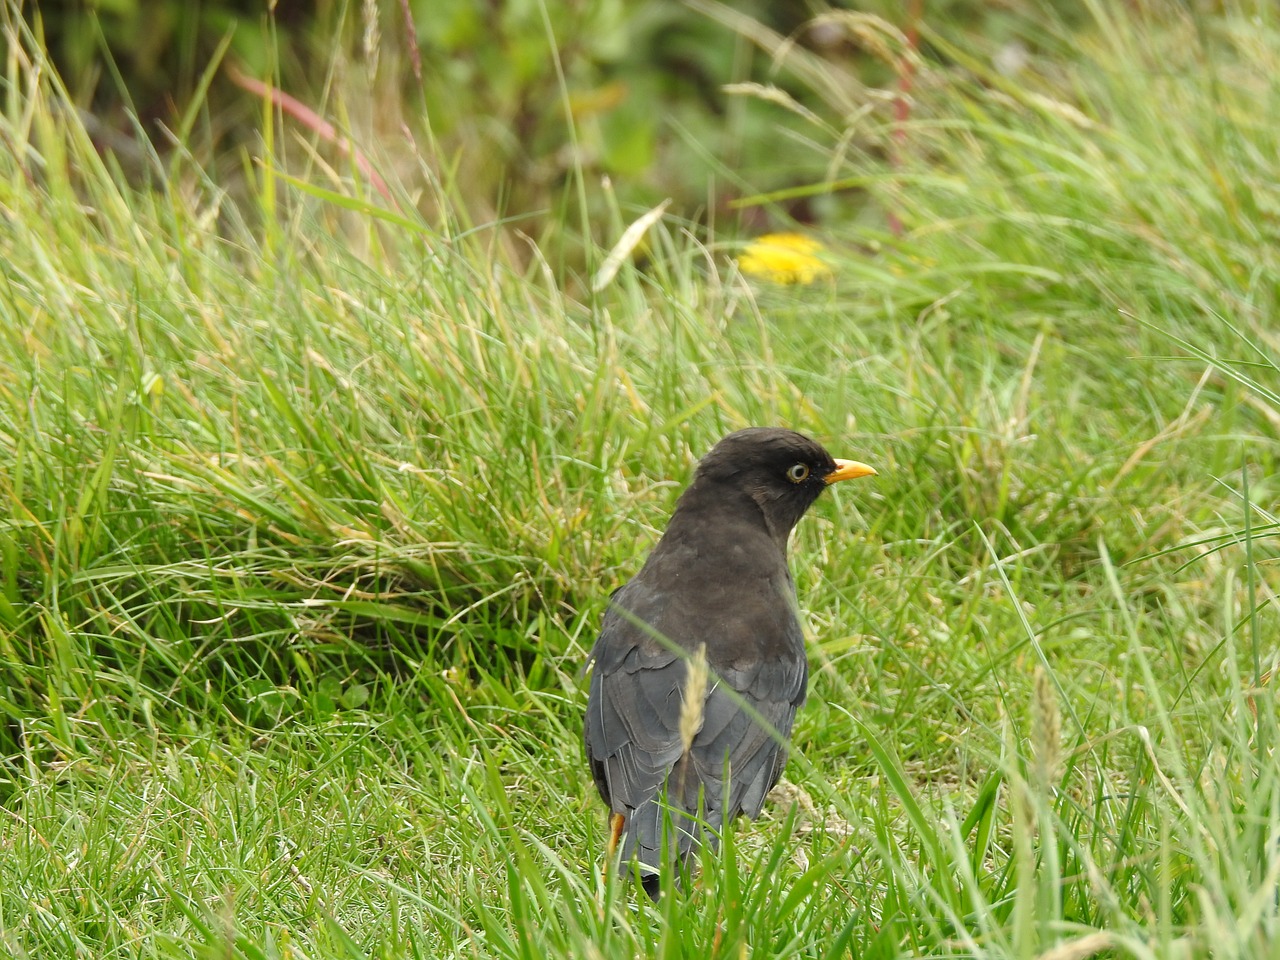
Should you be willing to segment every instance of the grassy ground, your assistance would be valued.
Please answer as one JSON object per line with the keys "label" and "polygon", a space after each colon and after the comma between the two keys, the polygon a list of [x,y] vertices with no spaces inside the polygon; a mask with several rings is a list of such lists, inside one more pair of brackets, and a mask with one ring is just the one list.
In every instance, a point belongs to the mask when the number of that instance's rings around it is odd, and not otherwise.
{"label": "grassy ground", "polygon": [[[16,957],[518,957],[1275,956],[1280,937],[1280,764],[1276,763],[1275,485],[1280,398],[1274,318],[1280,289],[1280,22],[1265,5],[1194,22],[1117,19],[1101,6],[1079,44],[1014,84],[929,37],[957,65],[920,74],[910,128],[894,167],[879,161],[891,133],[872,119],[832,157],[833,174],[903,221],[901,238],[871,226],[828,238],[833,279],[794,289],[746,284],[721,245],[697,243],[672,219],[651,230],[644,269],[628,266],[598,295],[570,295],[539,260],[518,270],[497,254],[493,231],[391,215],[315,170],[292,182],[276,174],[296,147],[266,137],[254,179],[258,210],[246,212],[181,157],[156,165],[148,188],[123,187],[35,64],[9,59],[0,177],[0,950]],[[604,823],[579,747],[583,660],[607,593],[639,565],[697,457],[726,431],[756,422],[788,424],[880,469],[880,477],[833,492],[800,526],[792,554],[815,670],[788,771],[794,800],[735,830],[691,894],[651,907],[599,873]],[[594,239],[606,249],[636,212],[622,210]]]}

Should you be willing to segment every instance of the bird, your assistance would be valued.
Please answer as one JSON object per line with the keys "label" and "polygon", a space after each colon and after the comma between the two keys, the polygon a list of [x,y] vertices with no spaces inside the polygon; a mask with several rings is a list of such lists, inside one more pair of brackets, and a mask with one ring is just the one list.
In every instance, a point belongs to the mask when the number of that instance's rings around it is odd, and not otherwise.
{"label": "bird", "polygon": [[788,537],[800,519],[830,484],[877,473],[859,461],[836,459],[811,438],[785,428],[750,427],[726,435],[698,462],[693,479],[678,499],[666,529],[637,574],[612,593],[587,663],[592,668],[583,737],[593,780],[610,813],[606,872],[621,844],[620,864],[637,861],[640,884],[653,900],[660,898],[664,877],[688,868],[704,841],[714,852],[721,829],[742,813],[754,819],[781,774],[794,716],[806,699],[808,666],[795,589],[787,559]]}

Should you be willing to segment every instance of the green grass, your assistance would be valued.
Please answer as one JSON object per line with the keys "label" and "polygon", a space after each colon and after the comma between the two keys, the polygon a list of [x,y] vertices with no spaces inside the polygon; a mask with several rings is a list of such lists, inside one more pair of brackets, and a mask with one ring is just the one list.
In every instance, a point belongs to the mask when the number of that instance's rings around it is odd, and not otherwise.
{"label": "green grass", "polygon": [[[1095,26],[1015,85],[934,35],[957,66],[922,73],[900,165],[883,163],[888,118],[873,112],[832,165],[833,178],[868,191],[867,222],[827,238],[836,280],[803,288],[754,288],[737,276],[722,243],[670,218],[649,233],[646,258],[596,296],[533,258],[517,264],[499,227],[382,216],[357,184],[323,177],[279,131],[265,130],[248,212],[181,156],[153,184],[129,184],[94,148],[29,43],[7,62],[0,175],[0,946],[13,957],[1086,957],[1265,957],[1280,943],[1280,784],[1275,587],[1280,173],[1280,23],[1265,5],[1189,19],[1094,12]],[[605,823],[580,751],[581,667],[607,593],[638,567],[697,457],[726,431],[755,422],[788,424],[881,471],[823,500],[797,531],[792,556],[815,669],[788,773],[807,803],[737,827],[689,894],[651,906],[599,871]],[[623,205],[590,241],[602,256],[637,212]],[[887,208],[906,225],[900,237],[876,225]]]}

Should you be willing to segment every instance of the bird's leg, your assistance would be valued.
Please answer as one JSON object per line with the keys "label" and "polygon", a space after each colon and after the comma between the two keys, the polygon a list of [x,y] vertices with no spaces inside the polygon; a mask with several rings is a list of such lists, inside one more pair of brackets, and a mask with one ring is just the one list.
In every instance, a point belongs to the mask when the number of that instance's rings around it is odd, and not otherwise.
{"label": "bird's leg", "polygon": [[625,826],[625,815],[620,813],[611,814],[609,821],[610,827],[610,836],[607,846],[602,875],[603,880],[607,884],[609,871],[613,862],[618,844]]}
{"label": "bird's leg", "polygon": [[625,815],[620,813],[616,813],[610,816],[610,836],[606,852],[606,861],[611,862],[614,856],[625,826]]}

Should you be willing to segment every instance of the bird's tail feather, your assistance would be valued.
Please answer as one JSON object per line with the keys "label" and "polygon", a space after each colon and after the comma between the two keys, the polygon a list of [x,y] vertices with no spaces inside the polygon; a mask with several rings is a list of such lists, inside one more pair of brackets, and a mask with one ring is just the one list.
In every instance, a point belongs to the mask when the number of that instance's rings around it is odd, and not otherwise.
{"label": "bird's tail feather", "polygon": [[712,852],[718,848],[723,816],[720,802],[707,804],[705,795],[701,790],[677,791],[674,783],[669,783],[669,789],[646,802],[627,817],[627,832],[622,844],[622,863],[628,863],[633,856],[638,861],[643,888],[655,899],[660,875],[665,872],[674,874],[691,869],[704,843]]}

